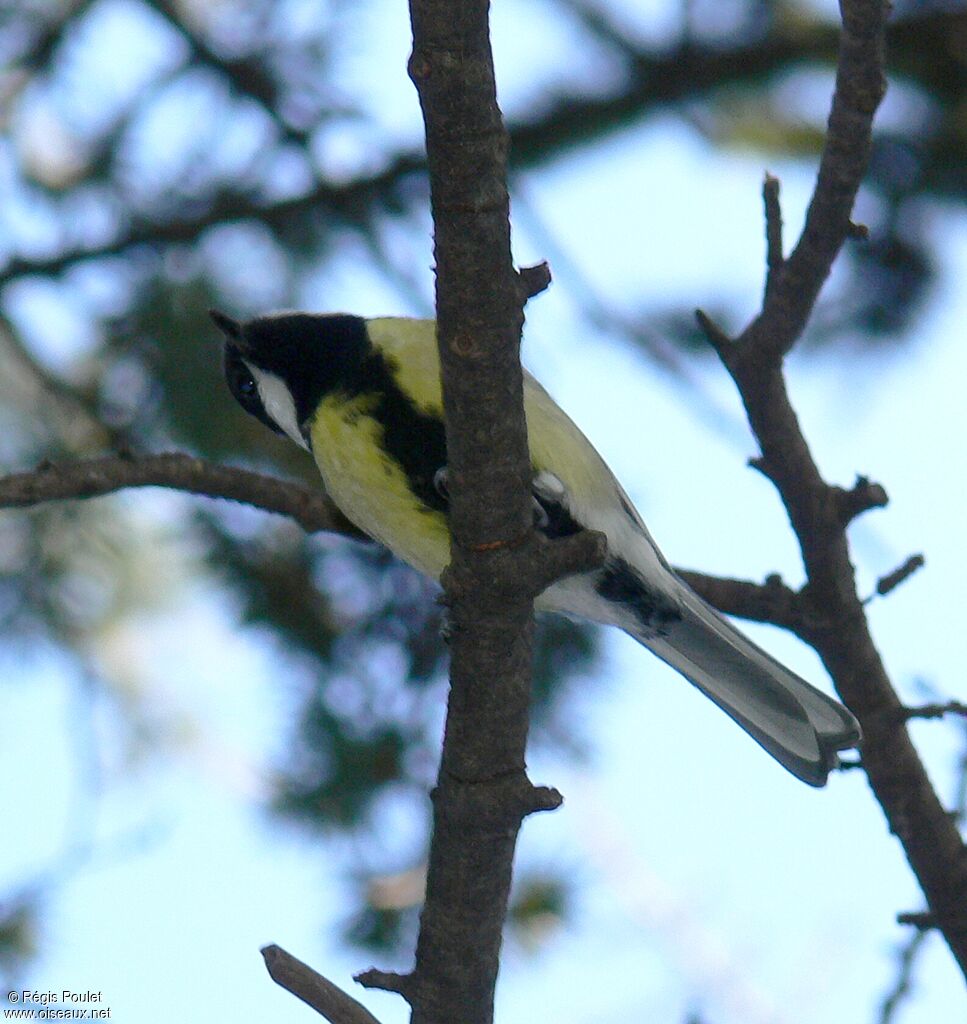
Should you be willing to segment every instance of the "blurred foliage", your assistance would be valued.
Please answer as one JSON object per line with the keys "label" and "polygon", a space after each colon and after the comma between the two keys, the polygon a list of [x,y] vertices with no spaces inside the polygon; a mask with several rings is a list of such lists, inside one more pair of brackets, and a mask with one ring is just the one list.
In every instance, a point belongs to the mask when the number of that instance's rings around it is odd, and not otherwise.
{"label": "blurred foliage", "polygon": [[0,977],[17,978],[37,952],[39,927],[38,923],[39,909],[37,895],[18,897],[0,902]]}
{"label": "blurred foliage", "polygon": [[[9,469],[111,449],[179,447],[314,481],[309,461],[240,412],[221,384],[217,346],[205,310],[215,304],[245,315],[271,307],[324,305],[333,275],[375,283],[418,312],[429,306],[430,274],[418,276],[429,221],[416,98],[406,92],[408,116],[392,100],[406,85],[401,62],[393,97],[377,91],[373,74],[353,72],[386,8],[357,0],[28,0],[0,7],[0,167],[5,195],[0,228],[0,460]],[[445,655],[434,588],[372,546],[302,537],[291,524],[182,501],[147,514],[136,500],[105,500],[0,517],[0,622],[7,651],[57,651],[119,693],[136,734],[149,681],[135,657],[117,655],[116,635],[170,602],[176,584],[199,578],[228,598],[241,627],[271,638],[292,730],[279,744],[271,811],[324,833],[366,837],[402,805],[410,811],[412,834],[378,854],[355,844],[346,859],[358,900],[346,933],[361,944],[391,948],[414,926],[422,851],[426,836],[425,788],[433,778],[445,693]],[[721,147],[751,147],[770,156],[814,158],[822,139],[823,104],[800,101],[818,81],[827,93],[836,53],[837,27],[813,3],[752,0],[671,2],[660,25],[604,0],[516,0],[521,17],[558,19],[573,54],[594,54],[594,64],[563,60],[534,75],[527,101],[506,103],[515,169],[536,172],[662,113]],[[890,35],[893,105],[872,160],[870,241],[852,246],[840,284],[820,311],[811,344],[897,345],[928,298],[936,260],[925,218],[937,204],[962,202],[967,188],[967,6],[910,1],[897,3]],[[581,737],[563,699],[568,681],[587,673],[594,656],[594,634],[565,620],[542,623],[536,662],[536,737],[571,756],[581,753]],[[566,889],[549,871],[518,883],[511,924],[524,936],[565,913]],[[30,907],[0,904],[0,965],[28,957],[38,931]],[[697,345],[692,319],[678,309],[628,308],[622,322],[658,324],[665,339]]]}

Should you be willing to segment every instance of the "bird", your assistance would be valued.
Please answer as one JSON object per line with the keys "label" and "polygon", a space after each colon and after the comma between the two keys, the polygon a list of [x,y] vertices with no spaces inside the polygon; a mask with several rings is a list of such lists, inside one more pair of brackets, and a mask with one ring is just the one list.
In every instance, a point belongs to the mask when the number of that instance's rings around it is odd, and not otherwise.
{"label": "bird", "polygon": [[[435,320],[286,311],[237,320],[214,308],[209,314],[222,335],[226,385],[243,410],[312,454],[328,495],[352,523],[422,573],[438,581],[450,558],[446,444]],[[606,537],[606,555],[600,567],[563,578],[549,586],[535,601],[536,608],[619,627],[694,684],[790,773],[813,787],[825,786],[830,771],[840,766],[838,752],[860,744],[860,725],[847,708],[782,665],[694,592],[670,567],[623,488],[593,445],[535,378],[525,371],[523,396],[532,473],[531,497],[535,528],[551,539],[593,529]]]}

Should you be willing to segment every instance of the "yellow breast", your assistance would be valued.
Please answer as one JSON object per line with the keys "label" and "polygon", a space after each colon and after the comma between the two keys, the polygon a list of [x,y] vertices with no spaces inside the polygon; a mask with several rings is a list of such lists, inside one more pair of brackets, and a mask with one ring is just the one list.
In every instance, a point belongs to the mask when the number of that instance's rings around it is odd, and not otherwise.
{"label": "yellow breast", "polygon": [[[375,415],[378,399],[373,394],[351,397],[336,393],[323,398],[310,425],[313,453],[329,495],[355,524],[419,570],[437,579],[450,560],[448,528],[444,514],[423,504],[411,490],[401,466],[383,449],[383,429]],[[609,469],[578,428],[533,378],[526,374],[524,397],[532,462],[535,472],[547,470],[562,479],[579,520],[589,525],[595,517],[584,514],[588,496],[615,493],[617,485]],[[422,413],[443,418],[438,358],[433,321],[381,317],[367,322],[372,343],[394,364],[394,379],[412,404]]]}
{"label": "yellow breast", "polygon": [[368,412],[373,400],[365,397],[348,402],[336,395],[321,402],[311,426],[313,453],[328,493],[348,518],[372,537],[389,547],[402,559],[428,575],[438,578],[450,560],[448,528],[443,514],[426,507],[414,496],[400,467],[381,447],[382,427]]}

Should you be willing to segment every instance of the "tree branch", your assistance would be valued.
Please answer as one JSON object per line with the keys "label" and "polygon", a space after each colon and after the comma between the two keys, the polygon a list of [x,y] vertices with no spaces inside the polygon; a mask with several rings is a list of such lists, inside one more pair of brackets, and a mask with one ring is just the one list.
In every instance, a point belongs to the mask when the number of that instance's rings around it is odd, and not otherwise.
{"label": "tree branch", "polygon": [[860,515],[875,508],[885,507],[888,503],[888,497],[882,485],[872,482],[866,476],[858,475],[852,488],[848,490],[834,486],[829,489],[837,507],[837,514],[845,527]]}
{"label": "tree branch", "polygon": [[529,465],[519,350],[524,298],[511,259],[506,164],[507,140],[497,103],[486,0],[469,0],[457,6],[441,0],[409,0],[414,47],[408,64],[424,116],[435,236],[437,321],[446,427],[450,497],[451,563],[443,579],[453,627],[451,686],[438,783],[433,793],[433,830],[410,1000],[415,1024],[459,1020],[468,1024],[489,1024],[493,1017],[493,1000],[517,834],[525,812],[523,794],[532,789],[523,767],[528,724],[533,615],[531,595],[514,587],[512,576],[533,533],[528,507]]}
{"label": "tree branch", "polygon": [[180,218],[169,215],[163,222],[143,216],[132,217],[128,224],[112,241],[93,247],[66,249],[57,255],[44,259],[15,258],[6,264],[0,276],[0,287],[25,274],[58,274],[82,260],[117,255],[139,245],[164,245],[193,242],[208,228],[227,222],[254,218],[273,228],[320,210],[353,210],[374,194],[388,195],[409,174],[423,169],[423,160],[414,154],[400,154],[389,166],[374,174],[343,184],[321,182],[305,195],[270,203],[264,202],[252,195],[235,193],[220,195],[199,213],[192,212]]}
{"label": "tree branch", "polygon": [[902,707],[902,717],[906,720],[918,719],[923,720],[934,720],[942,718],[948,715],[953,715],[967,718],[967,704],[959,701],[948,701],[950,702],[928,704],[915,707]]}
{"label": "tree branch", "polygon": [[747,355],[755,350],[766,361],[788,352],[801,334],[840,248],[851,232],[851,215],[855,198],[867,164],[871,140],[873,117],[885,91],[884,66],[885,4],[877,0],[841,0],[842,26],[835,89],[816,186],[807,213],[803,230],[796,247],[774,275],[760,314],[745,332],[743,349]]}
{"label": "tree branch", "polygon": [[[203,497],[240,502],[270,513],[290,517],[308,533],[323,531],[339,533],[360,541],[370,540],[348,521],[320,487],[313,487],[179,453],[151,455],[120,455],[43,465],[35,470],[0,477],[0,508],[28,508],[49,502],[96,498],[134,487],[164,487]],[[778,577],[769,577],[764,584],[713,576],[684,568],[676,570],[701,596],[725,613],[798,631],[805,610],[801,595],[784,585]],[[554,571],[573,572],[597,557],[599,541],[594,534],[575,535],[573,547],[556,545],[548,557],[558,563]]]}
{"label": "tree branch", "polygon": [[896,569],[877,580],[876,593],[880,596],[885,596],[906,580],[925,565],[925,557],[919,553],[910,556]]}
{"label": "tree branch", "polygon": [[783,226],[779,194],[780,190],[780,180],[767,172],[763,184],[763,199],[765,214],[767,253],[767,269],[765,291],[766,297],[771,292],[785,264],[783,245]]}
{"label": "tree branch", "polygon": [[194,494],[237,501],[293,518],[305,531],[332,530],[360,538],[361,534],[336,508],[324,491],[179,453],[141,456],[112,456],[57,464],[43,463],[37,470],[0,477],[0,507],[22,508],[53,501],[98,497],[130,487],[155,486],[173,488]]}
{"label": "tree branch", "polygon": [[[833,30],[827,25],[819,24],[807,29],[777,27],[770,38],[728,48],[697,49],[692,45],[662,48],[634,47],[629,54],[632,77],[605,95],[559,97],[540,115],[515,123],[510,130],[516,168],[540,166],[556,155],[587,145],[653,108],[676,103],[735,84],[758,81],[785,66],[790,60],[808,58],[825,63],[832,57]],[[397,196],[398,185],[412,173],[425,173],[426,163],[422,153],[399,152],[386,168],[342,184],[321,181],[305,195],[268,203],[251,194],[227,194],[179,219],[166,210],[163,220],[132,214],[114,239],[102,244],[68,249],[47,258],[14,257],[0,270],[0,286],[26,274],[57,274],[83,260],[114,256],[142,244],[163,245],[194,241],[210,226],[253,217],[271,226],[317,213],[320,209],[358,211],[374,196]],[[224,61],[197,40],[190,40],[197,59],[224,73],[242,91],[267,103],[272,86],[261,73],[258,80],[241,81],[237,65]],[[174,11],[168,0],[159,0],[160,11]]]}
{"label": "tree branch", "polygon": [[493,1001],[517,835],[526,814],[559,806],[560,794],[531,785],[524,769],[529,722],[534,598],[557,574],[601,563],[602,538],[589,536],[547,546],[533,530],[530,496],[530,467],[519,351],[524,301],[549,283],[546,266],[516,274],[511,258],[506,165],[507,137],[497,104],[486,0],[409,0],[414,43],[408,71],[418,91],[425,124],[437,267],[436,307],[447,443],[451,560],[443,580],[453,630],[450,691],[441,764],[433,801],[433,830],[414,972],[390,985],[411,1003],[413,1024],[489,1024],[493,1018]]}
{"label": "tree branch", "polygon": [[914,987],[913,972],[916,961],[928,934],[927,930],[916,930],[899,952],[897,976],[890,990],[883,999],[880,1007],[879,1024],[890,1024],[895,1018],[897,1010]]}
{"label": "tree branch", "polygon": [[869,152],[872,120],[883,91],[883,36],[888,4],[882,0],[841,0],[843,26],[839,64],[824,153],[802,235],[793,251],[770,283],[760,312],[733,344],[706,318],[699,320],[737,385],[762,453],[756,464],[777,487],[799,542],[808,581],[802,597],[810,606],[799,633],[817,650],[842,697],[860,721],[864,732],[863,765],[876,796],[924,892],[932,915],[965,975],[967,971],[967,920],[954,909],[967,906],[967,857],[958,829],[937,797],[907,733],[903,711],[871,636],[856,586],[845,527],[856,514],[886,502],[885,491],[860,477],[851,492],[828,484],[819,472],[790,403],[782,370],[782,359],[802,332],[819,291],[841,246],[856,231],[849,218]]}
{"label": "tree branch", "polygon": [[275,944],[264,947],[261,951],[267,970],[274,981],[307,1004],[333,1024],[379,1024],[378,1020],[361,1004],[313,969]]}
{"label": "tree branch", "polygon": [[769,624],[786,629],[798,635],[808,629],[809,604],[800,593],[789,588],[777,575],[769,576],[763,584],[731,578],[715,577],[690,570],[675,568],[676,573],[705,600],[723,613],[751,621]]}

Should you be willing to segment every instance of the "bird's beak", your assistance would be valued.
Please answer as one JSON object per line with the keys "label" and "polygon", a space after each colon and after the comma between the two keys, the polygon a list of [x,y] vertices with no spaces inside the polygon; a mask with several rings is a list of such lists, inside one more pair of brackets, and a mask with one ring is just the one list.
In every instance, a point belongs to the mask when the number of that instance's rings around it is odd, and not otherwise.
{"label": "bird's beak", "polygon": [[238,345],[242,344],[242,325],[237,321],[227,315],[216,309],[210,309],[209,314],[212,320],[222,333],[225,335],[226,339]]}

